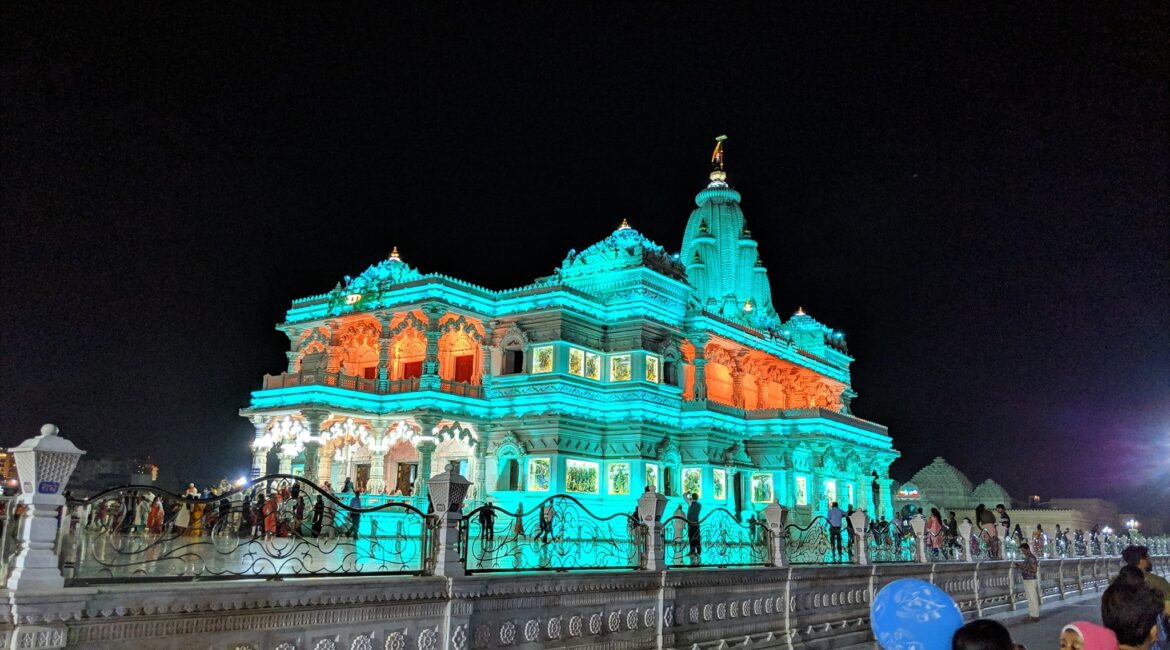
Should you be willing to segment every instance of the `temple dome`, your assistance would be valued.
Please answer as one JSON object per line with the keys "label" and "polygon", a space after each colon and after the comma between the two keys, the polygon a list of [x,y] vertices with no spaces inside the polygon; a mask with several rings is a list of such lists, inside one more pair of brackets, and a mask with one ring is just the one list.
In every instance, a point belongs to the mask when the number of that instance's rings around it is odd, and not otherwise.
{"label": "temple dome", "polygon": [[909,482],[917,485],[922,493],[935,503],[949,505],[968,501],[972,492],[972,484],[966,475],[948,463],[941,457],[936,457],[931,464],[920,470],[911,478]]}
{"label": "temple dome", "polygon": [[758,255],[757,242],[752,238],[740,206],[741,195],[726,183],[722,139],[718,141],[712,160],[714,168],[710,176],[710,183],[694,198],[697,206],[688,219],[679,258],[686,267],[686,275],[695,292],[694,297],[699,308],[758,329],[773,329],[780,324],[774,308],[767,271]]}
{"label": "temple dome", "polygon": [[571,249],[553,276],[553,281],[569,281],[637,267],[645,267],[675,279],[686,280],[685,271],[675,258],[666,252],[664,248],[631,227],[623,220],[622,225],[604,239],[579,252]]}
{"label": "temple dome", "polygon": [[988,507],[993,507],[998,504],[1002,503],[1010,507],[1012,501],[1010,496],[1005,489],[992,479],[987,479],[974,489],[973,496],[975,501],[984,503]]}
{"label": "temple dome", "polygon": [[410,266],[401,259],[395,246],[388,258],[371,266],[355,278],[345,277],[344,289],[349,293],[362,293],[372,290],[385,290],[391,286],[422,279],[423,275],[416,269]]}

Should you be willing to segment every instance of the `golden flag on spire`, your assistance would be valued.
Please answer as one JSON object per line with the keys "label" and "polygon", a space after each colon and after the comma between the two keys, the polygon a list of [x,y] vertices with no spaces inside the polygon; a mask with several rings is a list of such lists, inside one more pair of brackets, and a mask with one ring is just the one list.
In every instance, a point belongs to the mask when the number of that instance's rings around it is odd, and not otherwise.
{"label": "golden flag on spire", "polygon": [[711,161],[713,169],[723,171],[724,169],[724,160],[723,143],[727,138],[726,134],[716,137],[716,145],[712,155]]}

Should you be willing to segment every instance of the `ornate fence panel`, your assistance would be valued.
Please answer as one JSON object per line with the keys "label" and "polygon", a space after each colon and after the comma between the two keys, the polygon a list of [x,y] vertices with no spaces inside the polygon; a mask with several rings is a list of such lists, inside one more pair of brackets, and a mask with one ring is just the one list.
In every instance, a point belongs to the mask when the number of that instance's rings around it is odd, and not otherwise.
{"label": "ornate fence panel", "polygon": [[[818,515],[807,525],[802,527],[795,524],[786,525],[784,533],[786,541],[785,550],[789,562],[793,564],[816,564],[827,563],[833,560],[828,524],[826,518]],[[852,539],[846,530],[842,530],[843,542],[847,545],[846,556],[852,558]]]}
{"label": "ornate fence panel", "polygon": [[867,555],[870,561],[876,563],[915,562],[917,553],[917,542],[912,529],[908,527],[904,529],[893,522],[879,522],[871,523],[865,539],[867,546]]}
{"label": "ornate fence panel", "polygon": [[489,504],[473,509],[466,516],[462,527],[460,553],[468,573],[549,570],[558,571],[612,569],[635,569],[641,567],[644,550],[644,528],[632,515],[618,514],[601,517],[592,512],[573,496],[553,495],[526,513],[522,507],[516,512],[510,512]]}
{"label": "ornate fence panel", "polygon": [[719,508],[700,518],[697,526],[692,525],[685,517],[672,516],[663,523],[668,537],[666,548],[666,560],[668,567],[676,568],[705,566],[710,567],[749,566],[766,564],[768,557],[767,529],[764,525],[754,520],[747,524],[740,523],[727,509]]}
{"label": "ornate fence panel", "polygon": [[87,500],[69,502],[76,523],[63,532],[60,547],[68,585],[114,582],[296,577],[356,574],[423,574],[427,569],[429,521],[433,518],[407,503],[389,502],[374,508],[353,508],[339,501],[333,494],[298,476],[272,475],[255,480],[247,486],[209,499],[188,498],[151,487],[130,486],[109,490]]}

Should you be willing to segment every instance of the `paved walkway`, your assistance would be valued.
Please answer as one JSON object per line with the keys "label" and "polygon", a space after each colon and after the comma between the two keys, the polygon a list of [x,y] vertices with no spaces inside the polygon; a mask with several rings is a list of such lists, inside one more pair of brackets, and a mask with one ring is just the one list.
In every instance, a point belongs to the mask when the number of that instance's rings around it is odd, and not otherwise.
{"label": "paved walkway", "polygon": [[1030,650],[1038,650],[1059,648],[1059,640],[1060,630],[1068,623],[1081,619],[1101,624],[1100,607],[1101,592],[1091,592],[1069,600],[1046,602],[1042,608],[1040,622],[1028,623],[1026,609],[1022,612],[1012,612],[994,617],[1009,627],[1014,641],[1025,646]]}

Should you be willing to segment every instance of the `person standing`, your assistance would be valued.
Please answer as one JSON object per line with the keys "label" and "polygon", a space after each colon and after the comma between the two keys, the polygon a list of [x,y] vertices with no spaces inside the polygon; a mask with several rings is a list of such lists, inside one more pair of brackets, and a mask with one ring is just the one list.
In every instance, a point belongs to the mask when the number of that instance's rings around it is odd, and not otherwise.
{"label": "person standing", "polygon": [[984,504],[980,503],[976,508],[976,522],[981,531],[981,536],[986,539],[988,557],[992,559],[999,559],[999,540],[995,514],[987,509]]}
{"label": "person standing", "polygon": [[1126,565],[1138,568],[1142,573],[1147,586],[1160,592],[1164,600],[1163,610],[1165,615],[1170,617],[1170,583],[1164,578],[1152,572],[1152,564],[1149,558],[1148,548],[1144,546],[1138,546],[1130,545],[1122,551],[1122,559]]}
{"label": "person standing", "polygon": [[700,527],[701,507],[698,494],[694,493],[691,498],[687,513],[688,535],[690,550],[689,555],[697,559],[701,558],[702,549]]}
{"label": "person standing", "polygon": [[312,536],[316,538],[320,536],[323,525],[325,509],[325,505],[323,500],[323,496],[319,494],[313,508],[313,515],[311,529]]}
{"label": "person standing", "polygon": [[839,507],[839,503],[833,500],[827,513],[827,517],[832,558],[836,562],[841,562],[843,553],[842,534],[841,528],[844,517],[844,513]]}
{"label": "person standing", "polygon": [[481,530],[481,538],[485,541],[494,541],[494,522],[496,516],[494,506],[488,500],[480,510],[478,517],[479,523]]}
{"label": "person standing", "polygon": [[554,511],[551,498],[545,504],[540,514],[539,529],[541,542],[547,544],[549,538],[553,536],[553,527]]}
{"label": "person standing", "polygon": [[361,508],[360,491],[355,491],[353,496],[350,500],[349,507],[352,509],[349,517],[351,524],[351,534],[354,539],[358,539],[361,515],[358,510]]}
{"label": "person standing", "polygon": [[1023,555],[1022,561],[1014,563],[1014,567],[1020,570],[1025,593],[1028,604],[1030,622],[1035,622],[1039,620],[1041,601],[1038,577],[1039,560],[1032,552],[1027,543],[1020,545],[1019,549]]}
{"label": "person standing", "polygon": [[926,524],[927,536],[927,541],[933,557],[937,559],[941,554],[944,542],[942,533],[943,529],[941,514],[937,508],[932,507],[931,512]]}

